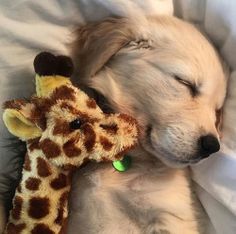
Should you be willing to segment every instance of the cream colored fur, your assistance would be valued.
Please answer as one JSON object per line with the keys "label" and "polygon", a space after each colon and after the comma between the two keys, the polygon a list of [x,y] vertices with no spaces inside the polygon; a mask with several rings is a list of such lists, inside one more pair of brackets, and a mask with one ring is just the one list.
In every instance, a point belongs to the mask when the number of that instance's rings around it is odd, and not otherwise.
{"label": "cream colored fur", "polygon": [[[110,163],[102,166],[90,165],[79,172],[74,180],[69,225],[69,233],[84,233],[88,234],[153,233],[177,234],[206,233],[205,223],[207,219],[196,198],[192,188],[188,169],[173,169],[177,167],[182,168],[201,160],[201,156],[197,149],[197,139],[206,134],[211,134],[219,139],[219,134],[216,114],[222,108],[226,91],[226,79],[218,55],[208,41],[191,25],[175,18],[162,16],[164,17],[149,18],[142,21],[134,21],[127,19],[109,19],[100,23],[86,25],[79,29],[73,52],[78,70],[76,76],[77,81],[94,89],[104,95],[114,110],[131,114],[137,118],[143,130],[140,139],[140,148],[131,154],[134,161],[132,169],[122,174],[113,172]],[[189,87],[178,80],[176,76],[186,82],[195,83],[198,92],[197,96],[192,96]]]}

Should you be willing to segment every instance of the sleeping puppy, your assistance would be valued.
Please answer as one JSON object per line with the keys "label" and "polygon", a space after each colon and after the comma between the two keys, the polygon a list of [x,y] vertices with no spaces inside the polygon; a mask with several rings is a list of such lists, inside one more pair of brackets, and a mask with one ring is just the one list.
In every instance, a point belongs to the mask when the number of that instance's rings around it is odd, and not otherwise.
{"label": "sleeping puppy", "polygon": [[100,233],[106,234],[135,233],[188,234],[205,232],[204,223],[205,217],[191,187],[190,176],[186,166],[197,163],[206,158],[220,149],[219,137],[220,121],[221,112],[226,92],[226,80],[221,63],[217,54],[206,38],[191,25],[173,17],[161,16],[154,18],[147,18],[142,23],[123,18],[119,19],[110,18],[100,23],[94,23],[83,26],[78,31],[73,54],[78,70],[76,76],[80,84],[90,87],[105,98],[113,110],[129,114],[138,119],[141,132],[138,149],[129,153],[133,161],[132,167],[126,173],[120,173],[114,170],[110,164],[95,165],[90,164],[79,171],[74,179],[73,191],[71,197],[71,213],[69,221],[69,233],[91,234]]}

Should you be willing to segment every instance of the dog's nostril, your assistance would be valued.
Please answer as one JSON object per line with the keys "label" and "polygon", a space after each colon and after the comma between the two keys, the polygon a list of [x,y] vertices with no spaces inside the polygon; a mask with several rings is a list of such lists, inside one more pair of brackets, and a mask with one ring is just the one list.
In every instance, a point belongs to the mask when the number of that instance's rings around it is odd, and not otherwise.
{"label": "dog's nostril", "polygon": [[200,138],[200,145],[202,153],[209,154],[211,154],[216,152],[220,150],[220,145],[218,139],[212,135],[207,135]]}

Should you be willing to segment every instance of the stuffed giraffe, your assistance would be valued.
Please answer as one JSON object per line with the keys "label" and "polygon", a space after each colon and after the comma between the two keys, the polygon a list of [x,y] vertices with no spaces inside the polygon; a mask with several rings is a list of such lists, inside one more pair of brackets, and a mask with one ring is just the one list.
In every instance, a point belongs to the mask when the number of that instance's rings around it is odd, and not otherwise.
{"label": "stuffed giraffe", "polygon": [[138,128],[135,120],[130,116],[123,114],[104,114],[93,99],[89,98],[84,92],[73,86],[69,79],[72,73],[73,68],[71,58],[64,56],[55,56],[47,52],[43,52],[36,56],[34,63],[36,75],[36,95],[31,98],[30,101],[20,100],[7,101],[4,106],[3,120],[9,131],[14,135],[27,143],[27,152],[24,163],[21,182],[17,188],[13,202],[13,206],[5,232],[7,234],[52,234],[65,233],[66,220],[68,215],[67,199],[70,189],[72,172],[86,161],[91,160],[98,162],[105,161],[112,161],[122,159],[125,152],[133,147],[137,143]]}

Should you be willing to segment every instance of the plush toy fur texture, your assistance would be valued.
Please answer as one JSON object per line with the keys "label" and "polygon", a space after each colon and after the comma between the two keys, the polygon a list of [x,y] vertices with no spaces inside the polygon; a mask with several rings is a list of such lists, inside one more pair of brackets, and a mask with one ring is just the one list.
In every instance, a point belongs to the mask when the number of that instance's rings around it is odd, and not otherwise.
{"label": "plush toy fur texture", "polygon": [[87,161],[92,160],[97,162],[106,161],[112,161],[121,159],[126,151],[130,149],[136,144],[138,135],[138,128],[135,119],[125,114],[104,114],[93,99],[89,98],[84,92],[73,86],[68,78],[72,75],[73,67],[70,58],[63,56],[55,56],[46,52],[42,52],[36,57],[34,63],[36,74],[36,88],[37,94],[31,98],[29,102],[22,100],[14,100],[6,102],[4,106],[5,110],[3,115],[3,119],[9,131],[14,135],[26,142],[27,148],[21,181],[16,191],[5,234],[16,234],[20,233],[25,234],[51,234],[64,233],[66,228],[66,222],[68,214],[67,201],[70,190],[73,171]]}

